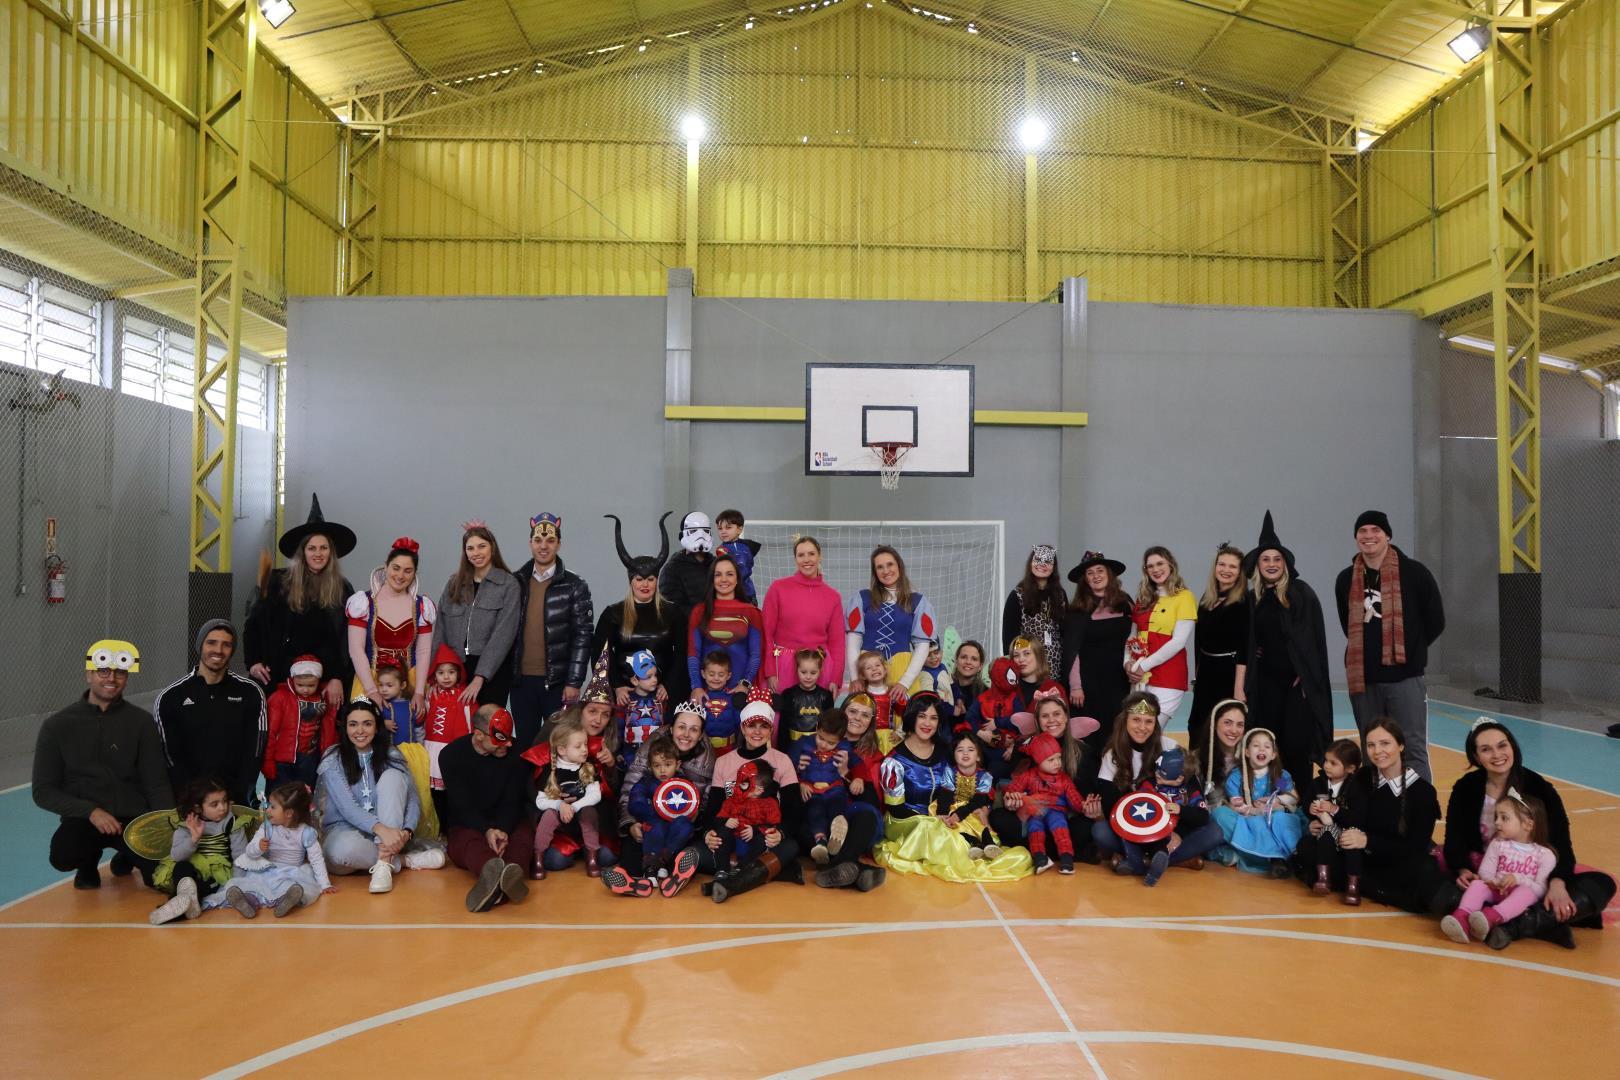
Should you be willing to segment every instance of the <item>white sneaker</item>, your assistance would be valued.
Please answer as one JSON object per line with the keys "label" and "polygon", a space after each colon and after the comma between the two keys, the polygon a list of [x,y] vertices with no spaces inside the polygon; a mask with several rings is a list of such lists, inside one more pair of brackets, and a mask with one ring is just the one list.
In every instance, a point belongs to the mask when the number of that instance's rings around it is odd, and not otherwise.
{"label": "white sneaker", "polygon": [[437,845],[429,845],[416,850],[407,852],[402,856],[403,868],[414,870],[435,870],[445,867],[447,859],[445,850]]}
{"label": "white sneaker", "polygon": [[389,862],[379,860],[370,870],[370,879],[369,892],[373,894],[381,894],[390,892],[393,887],[393,868]]}
{"label": "white sneaker", "polygon": [[185,878],[180,881],[177,886],[177,899],[184,899],[186,903],[184,917],[189,920],[198,918],[201,912],[195,879]]}
{"label": "white sneaker", "polygon": [[177,895],[156,908],[149,914],[149,922],[156,927],[180,919],[184,916],[188,906],[187,901],[184,897]]}

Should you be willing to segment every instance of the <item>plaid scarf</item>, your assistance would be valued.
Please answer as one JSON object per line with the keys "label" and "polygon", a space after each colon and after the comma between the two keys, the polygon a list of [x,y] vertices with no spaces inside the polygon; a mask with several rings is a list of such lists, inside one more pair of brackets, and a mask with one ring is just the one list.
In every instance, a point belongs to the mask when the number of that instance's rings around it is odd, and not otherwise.
{"label": "plaid scarf", "polygon": [[[1380,588],[1382,599],[1382,638],[1381,661],[1384,666],[1394,666],[1406,663],[1406,652],[1404,640],[1404,613],[1400,585],[1398,551],[1391,545],[1380,568]],[[1347,621],[1353,630],[1348,636],[1346,667],[1349,692],[1354,695],[1366,691],[1364,648],[1365,594],[1365,563],[1363,555],[1358,553],[1353,561],[1351,582],[1347,598]]]}

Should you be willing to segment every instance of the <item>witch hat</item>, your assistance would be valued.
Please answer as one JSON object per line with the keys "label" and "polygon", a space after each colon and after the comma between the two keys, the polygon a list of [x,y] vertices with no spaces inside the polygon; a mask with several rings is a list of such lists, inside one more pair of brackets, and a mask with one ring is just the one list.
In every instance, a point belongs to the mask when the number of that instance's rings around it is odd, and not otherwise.
{"label": "witch hat", "polygon": [[1275,531],[1271,511],[1266,509],[1258,544],[1243,557],[1243,571],[1246,577],[1253,573],[1259,557],[1265,550],[1278,550],[1284,558],[1290,578],[1296,576],[1295,558],[1292,552],[1280,542]]}
{"label": "witch hat", "polygon": [[357,542],[354,532],[347,527],[335,522],[329,522],[324,518],[317,495],[312,493],[311,506],[307,521],[288,530],[278,540],[278,548],[283,556],[290,559],[296,556],[308,537],[316,534],[326,536],[332,545],[334,557],[343,558],[354,550]]}

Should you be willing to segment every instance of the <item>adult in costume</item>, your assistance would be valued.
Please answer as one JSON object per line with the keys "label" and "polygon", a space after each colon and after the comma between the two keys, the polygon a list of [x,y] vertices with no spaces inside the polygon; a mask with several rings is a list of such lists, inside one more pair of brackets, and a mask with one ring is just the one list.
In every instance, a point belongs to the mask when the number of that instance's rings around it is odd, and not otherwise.
{"label": "adult in costume", "polygon": [[289,564],[265,576],[243,629],[243,653],[250,675],[267,688],[285,682],[292,662],[301,655],[313,655],[321,662],[323,674],[322,694],[331,709],[340,707],[353,674],[345,629],[345,602],[356,590],[343,576],[339,560],[352,552],[356,543],[355,533],[346,526],[325,520],[317,496],[313,495],[307,521],[288,530],[278,540],[278,549]]}
{"label": "adult in costume", "polygon": [[1101,726],[1087,739],[1091,748],[1099,754],[1112,730],[1113,723],[1131,686],[1124,668],[1127,638],[1134,632],[1132,601],[1119,584],[1119,576],[1125,572],[1125,564],[1088,549],[1080,563],[1068,572],[1068,580],[1076,584],[1074,597],[1064,616],[1062,660],[1058,678],[1067,683],[1070,704],[1077,715],[1095,717]]}
{"label": "adult in costume", "polygon": [[590,672],[593,611],[589,586],[579,576],[567,570],[559,556],[562,518],[544,511],[530,519],[530,545],[532,557],[516,574],[520,590],[519,621],[513,651],[515,670],[511,699],[520,750],[534,745],[545,719],[562,707],[577,700]]}
{"label": "adult in costume", "polygon": [[682,520],[680,534],[680,551],[664,565],[659,576],[659,592],[676,610],[676,625],[684,627],[691,610],[703,600],[708,588],[710,567],[715,548],[712,523],[707,515],[699,511],[691,511]]}
{"label": "adult in costume", "polygon": [[1197,604],[1190,590],[1185,587],[1173,554],[1164,546],[1148,548],[1143,557],[1142,578],[1137,595],[1133,618],[1138,633],[1131,645],[1131,656],[1126,665],[1127,674],[1140,689],[1150,689],[1161,707],[1164,722],[1168,724],[1190,684],[1189,659],[1191,639],[1198,612]]}
{"label": "adult in costume", "polygon": [[710,584],[703,602],[692,610],[688,619],[686,661],[687,673],[694,699],[703,700],[708,696],[700,675],[706,656],[713,651],[725,652],[730,658],[730,680],[725,688],[729,691],[737,689],[739,685],[756,683],[762,664],[761,658],[764,636],[760,611],[752,603],[738,598],[740,570],[730,554],[718,554],[710,562]]}
{"label": "adult in costume", "polygon": [[631,696],[633,673],[629,660],[642,649],[652,653],[660,677],[659,697],[682,699],[675,691],[686,684],[685,664],[676,662],[685,650],[679,648],[680,628],[674,620],[675,609],[659,592],[658,576],[668,560],[669,536],[663,525],[672,512],[666,512],[659,520],[661,544],[658,556],[631,556],[623,543],[621,522],[616,515],[603,515],[613,520],[616,550],[629,578],[628,592],[622,602],[605,606],[598,618],[590,648],[592,657],[607,649],[609,656],[609,679],[617,706],[623,706]]}
{"label": "adult in costume", "polygon": [[419,850],[406,855],[422,816],[422,801],[403,755],[393,746],[375,705],[365,698],[351,702],[338,729],[338,743],[325,752],[317,772],[316,801],[320,809],[322,845],[332,874],[371,873],[370,892],[391,892],[394,876],[403,867],[430,869],[444,864],[443,849],[428,849],[436,859]]}
{"label": "adult in costume", "polygon": [[461,696],[462,705],[506,705],[512,678],[512,648],[518,625],[520,592],[516,579],[507,568],[492,530],[480,518],[463,523],[460,564],[441,592],[433,633],[434,655],[440,645],[447,645],[457,654],[470,678]]}
{"label": "adult in costume", "polygon": [[154,702],[153,713],[162,742],[176,800],[193,780],[212,776],[224,781],[233,803],[254,806],[268,732],[264,692],[257,682],[228,669],[236,644],[236,630],[226,619],[213,619],[201,626],[194,645],[200,661],[190,672],[161,692]]}
{"label": "adult in costume", "polygon": [[818,684],[835,690],[845,670],[843,608],[839,593],[821,577],[821,546],[815,538],[806,536],[795,541],[793,553],[797,572],[773,582],[767,592],[763,611],[765,647],[760,673],[765,685],[774,692],[785,690],[796,682],[796,652],[801,649],[822,649],[826,658]]}
{"label": "adult in costume", "polygon": [[413,719],[423,713],[426,703],[426,683],[430,675],[436,605],[417,591],[417,563],[420,543],[403,535],[392,543],[384,565],[371,572],[369,589],[351,596],[346,606],[350,659],[356,675],[351,697],[365,697],[382,709],[385,703],[376,684],[377,667],[388,664],[406,673],[406,681],[411,693],[410,709]]}
{"label": "adult in costume", "polygon": [[[1196,639],[1196,670],[1192,706],[1188,724],[1190,748],[1200,748],[1206,745],[1211,712],[1218,702],[1242,695],[1251,613],[1246,582],[1242,570],[1243,551],[1224,542],[1217,550],[1209,581],[1199,603]],[[1295,779],[1304,788],[1309,780]]]}
{"label": "adult in costume", "polygon": [[1244,558],[1243,569],[1250,582],[1253,609],[1245,663],[1245,695],[1249,708],[1248,726],[1265,728],[1276,734],[1283,765],[1301,788],[1309,784],[1327,746],[1332,740],[1332,712],[1323,614],[1316,593],[1297,575],[1294,554],[1279,541],[1268,509],[1257,545]]}
{"label": "adult in costume", "polygon": [[1032,548],[1020,583],[1009,595],[1004,605],[1001,637],[1004,654],[1009,653],[1014,638],[1023,637],[1041,643],[1050,657],[1060,657],[1063,614],[1067,604],[1062,587],[1055,577],[1057,549],[1049,544],[1038,544]]}
{"label": "adult in costume", "polygon": [[927,597],[912,588],[902,557],[895,548],[881,544],[870,556],[870,585],[855,596],[846,609],[845,663],[844,680],[851,692],[864,687],[855,670],[856,659],[861,651],[874,651],[883,656],[888,670],[888,681],[910,690],[925,664],[930,643],[939,641],[941,631]]}
{"label": "adult in costume", "polygon": [[514,718],[503,708],[481,708],[473,719],[471,732],[447,744],[440,757],[449,811],[444,823],[450,862],[478,876],[465,901],[469,912],[486,911],[503,901],[521,901],[529,890],[526,882],[533,859],[534,830],[526,812],[530,801],[528,763],[511,751],[515,735]]}
{"label": "adult in costume", "polygon": [[1521,749],[1511,730],[1502,722],[1482,717],[1475,723],[1464,744],[1470,769],[1452,787],[1445,816],[1444,859],[1446,872],[1456,880],[1445,882],[1439,894],[1430,904],[1430,912],[1447,912],[1456,907],[1462,891],[1474,878],[1486,846],[1494,834],[1494,805],[1511,790],[1540,801],[1545,812],[1546,844],[1558,856],[1544,899],[1518,917],[1492,929],[1486,943],[1500,949],[1513,940],[1536,938],[1574,947],[1570,926],[1602,929],[1602,914],[1616,893],[1616,881],[1607,873],[1579,865],[1572,847],[1568,814],[1556,786],[1523,764]]}
{"label": "adult in costume", "polygon": [[125,701],[124,692],[130,674],[139,672],[139,651],[126,641],[102,640],[89,647],[85,660],[87,691],[80,699],[46,719],[38,732],[33,760],[31,793],[36,806],[60,818],[49,847],[49,864],[58,871],[73,871],[75,889],[100,888],[99,858],[106,849],[114,850],[111,868],[115,876],[126,876],[138,867],[150,884],[156,861],[134,857],[123,839],[124,825],[139,815],[172,805],[172,795],[160,739],[151,714]]}
{"label": "adult in costume", "polygon": [[1339,573],[1335,585],[1336,609],[1347,640],[1345,661],[1351,704],[1359,730],[1364,734],[1380,715],[1398,720],[1406,737],[1406,763],[1426,779],[1432,779],[1428,756],[1425,670],[1428,650],[1445,629],[1445,614],[1439,587],[1428,568],[1393,545],[1390,521],[1382,511],[1367,510],[1356,519],[1355,534],[1358,551],[1350,566]]}
{"label": "adult in costume", "polygon": [[1376,722],[1364,735],[1368,762],[1352,779],[1362,787],[1362,821],[1340,832],[1339,848],[1363,853],[1361,892],[1367,898],[1416,913],[1423,913],[1434,900],[1435,864],[1431,855],[1433,830],[1440,815],[1437,794],[1432,784],[1402,762],[1403,735],[1397,722],[1386,718]]}
{"label": "adult in costume", "polygon": [[955,796],[955,769],[942,734],[947,711],[939,696],[922,691],[909,700],[902,720],[903,740],[880,766],[880,781],[887,810],[884,838],[874,848],[874,859],[879,865],[898,872],[928,875],[955,882],[1006,881],[1028,876],[1033,870],[1028,850],[1010,847],[993,859],[972,860],[959,834],[944,823]]}

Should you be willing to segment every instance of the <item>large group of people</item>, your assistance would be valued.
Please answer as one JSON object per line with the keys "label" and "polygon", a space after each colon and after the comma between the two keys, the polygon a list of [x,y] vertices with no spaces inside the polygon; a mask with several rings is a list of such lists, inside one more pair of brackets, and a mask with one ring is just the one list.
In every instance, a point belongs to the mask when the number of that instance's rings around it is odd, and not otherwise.
{"label": "large group of people", "polygon": [[[1147,547],[1133,594],[1125,562],[1088,550],[1061,582],[1055,547],[1035,545],[1006,604],[997,653],[945,626],[895,547],[871,551],[869,586],[846,598],[822,577],[820,541],[798,536],[790,575],[758,585],[742,513],[686,514],[674,557],[662,517],[658,555],[631,555],[612,516],[627,591],[596,614],[589,585],[562,563],[563,518],[544,511],[529,519],[530,559],[512,571],[484,521],[463,524],[459,565],[435,601],[419,587],[417,540],[399,536],[361,590],[341,570],[358,539],[313,503],[309,518],[279,539],[287,565],[264,580],[240,639],[229,621],[207,621],[194,639],[197,666],[160,693],[150,715],[123,698],[140,653],[130,642],[102,640],[87,651],[85,696],[44,723],[35,753],[33,797],[61,818],[49,859],[81,888],[99,888],[101,856],[166,894],[152,921],[184,920],[214,906],[285,917],[354,874],[384,894],[402,871],[455,866],[470,875],[469,912],[524,900],[536,881],[576,867],[619,897],[675,897],[698,875],[716,903],[780,880],[832,888],[877,889],[891,871],[965,882],[1003,881],[1092,863],[1157,886],[1171,869],[1218,863],[1301,883],[1313,894],[1437,915],[1445,935],[1498,947],[1531,936],[1573,945],[1570,926],[1599,926],[1615,880],[1577,863],[1557,786],[1530,770],[1509,728],[1482,718],[1467,737],[1468,772],[1452,789],[1443,832],[1428,756],[1425,661],[1446,620],[1433,574],[1395,546],[1388,516],[1369,510],[1354,522],[1355,553],[1333,588],[1358,739],[1334,739],[1325,612],[1268,514],[1251,550],[1220,544],[1197,598],[1168,547]],[[1186,746],[1165,730],[1190,695]]]}

